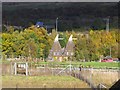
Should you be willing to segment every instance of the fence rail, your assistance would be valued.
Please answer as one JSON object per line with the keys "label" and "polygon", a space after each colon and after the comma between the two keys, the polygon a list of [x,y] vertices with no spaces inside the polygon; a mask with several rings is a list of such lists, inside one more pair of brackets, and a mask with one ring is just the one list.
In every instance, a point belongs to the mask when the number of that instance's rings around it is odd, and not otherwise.
{"label": "fence rail", "polygon": [[[106,72],[112,71],[110,72],[119,71],[120,71],[120,68],[118,67],[108,67],[106,68],[92,68],[93,71],[97,71]],[[67,67],[68,66],[70,65],[57,65],[43,64],[36,64],[35,67],[39,68],[47,66],[47,67],[58,68],[62,68],[62,69]],[[81,68],[84,70],[89,70],[91,68]],[[79,67],[75,67],[76,70],[79,70]],[[74,66],[74,65],[73,64],[73,66]]]}
{"label": "fence rail", "polygon": [[103,90],[108,90],[106,86],[100,83],[97,88],[99,89],[97,90],[102,90],[105,89]]}

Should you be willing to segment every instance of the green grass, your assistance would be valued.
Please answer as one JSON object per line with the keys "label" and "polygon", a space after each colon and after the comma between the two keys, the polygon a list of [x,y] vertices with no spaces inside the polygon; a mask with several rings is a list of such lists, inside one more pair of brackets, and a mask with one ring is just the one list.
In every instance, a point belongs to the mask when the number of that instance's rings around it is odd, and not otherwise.
{"label": "green grass", "polygon": [[111,62],[82,62],[78,64],[82,64],[83,66],[87,66],[91,65],[93,67],[99,68],[99,67],[103,68],[101,67],[119,67],[119,63]]}
{"label": "green grass", "polygon": [[0,60],[0,64],[4,64],[2,63],[6,64],[9,64],[11,62],[7,60]]}
{"label": "green grass", "polygon": [[[115,67],[119,68],[120,66],[120,62],[74,62],[76,61],[72,62],[71,63],[74,67],[75,66],[79,67],[80,63],[81,64],[86,67],[86,66],[90,66],[89,65],[95,68],[104,68],[109,67],[107,68]],[[40,64],[44,65],[48,64],[50,66],[54,67],[56,65],[62,65],[62,67],[65,67],[70,64],[70,63],[71,62],[40,62],[36,63],[32,62],[32,65],[42,65]],[[11,61],[3,60],[1,62],[0,60],[0,65],[2,63],[7,64],[11,63],[9,62]]]}
{"label": "green grass", "polygon": [[[119,68],[120,67],[120,63],[116,62],[71,62],[72,65],[77,66],[77,67],[81,64],[86,67],[86,66],[90,66],[89,65],[95,68],[103,68],[107,67],[112,68],[110,67],[115,67]],[[46,64],[57,65],[61,65],[66,66],[70,64],[70,62],[39,62],[39,64]]]}
{"label": "green grass", "polygon": [[50,88],[89,88],[89,86],[84,82],[80,80],[70,76],[2,76],[2,86],[5,87],[16,87],[16,84],[18,88],[23,87],[23,88],[25,87],[30,88],[34,87],[45,88],[43,87]]}

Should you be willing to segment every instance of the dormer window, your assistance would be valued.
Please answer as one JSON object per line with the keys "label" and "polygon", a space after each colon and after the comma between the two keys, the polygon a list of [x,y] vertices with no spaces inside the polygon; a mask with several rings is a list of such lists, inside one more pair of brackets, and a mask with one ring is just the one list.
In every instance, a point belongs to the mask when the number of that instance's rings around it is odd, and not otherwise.
{"label": "dormer window", "polygon": [[68,51],[66,54],[69,55]]}
{"label": "dormer window", "polygon": [[56,55],[56,52],[54,52],[54,55]]}
{"label": "dormer window", "polygon": [[73,52],[71,52],[71,55],[73,55]]}

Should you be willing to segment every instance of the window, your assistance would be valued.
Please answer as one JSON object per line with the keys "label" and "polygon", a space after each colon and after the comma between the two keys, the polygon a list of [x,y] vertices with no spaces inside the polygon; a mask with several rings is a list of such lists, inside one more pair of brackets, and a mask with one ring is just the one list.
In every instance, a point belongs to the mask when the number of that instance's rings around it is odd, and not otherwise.
{"label": "window", "polygon": [[69,55],[68,51],[67,54],[68,55]]}
{"label": "window", "polygon": [[54,52],[54,55],[56,55],[56,52]]}
{"label": "window", "polygon": [[73,52],[71,52],[71,55],[73,55]]}

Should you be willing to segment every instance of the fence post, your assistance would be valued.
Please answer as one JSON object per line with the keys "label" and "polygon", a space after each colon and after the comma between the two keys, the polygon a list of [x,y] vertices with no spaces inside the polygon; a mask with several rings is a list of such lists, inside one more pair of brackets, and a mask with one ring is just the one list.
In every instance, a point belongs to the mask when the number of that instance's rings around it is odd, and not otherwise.
{"label": "fence post", "polygon": [[11,74],[13,74],[13,70],[12,61],[11,64]]}
{"label": "fence post", "polygon": [[14,63],[15,71],[15,75],[17,75],[17,63]]}
{"label": "fence post", "polygon": [[28,63],[26,61],[26,76],[28,76]]}

